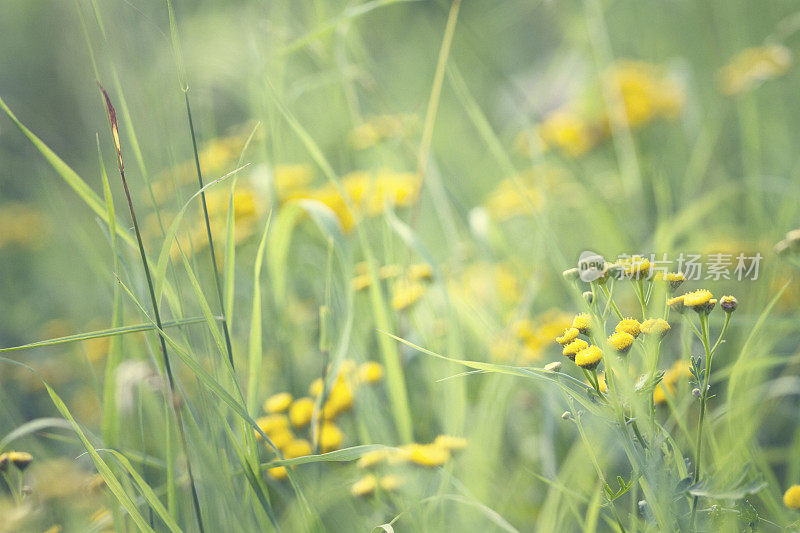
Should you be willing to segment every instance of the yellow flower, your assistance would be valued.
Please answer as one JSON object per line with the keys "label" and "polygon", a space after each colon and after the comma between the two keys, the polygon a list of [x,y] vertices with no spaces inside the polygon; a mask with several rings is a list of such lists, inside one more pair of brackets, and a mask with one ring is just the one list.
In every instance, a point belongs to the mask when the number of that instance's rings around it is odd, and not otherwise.
{"label": "yellow flower", "polygon": [[277,467],[273,467],[267,470],[269,476],[276,480],[282,480],[287,478],[288,474],[286,467],[279,466]]}
{"label": "yellow flower", "polygon": [[0,454],[0,472],[3,472],[7,470],[9,463],[9,458],[8,453],[4,453]]}
{"label": "yellow flower", "polygon": [[623,332],[635,337],[639,336],[641,324],[635,319],[631,318],[625,318],[619,322],[615,328],[615,332]]}
{"label": "yellow flower", "polygon": [[359,274],[351,280],[351,285],[355,291],[359,291],[365,289],[369,286],[371,282],[371,277],[367,274]]}
{"label": "yellow flower", "polygon": [[311,396],[316,397],[321,395],[323,391],[324,387],[324,382],[322,378],[317,378],[309,385],[309,392]]}
{"label": "yellow flower", "polygon": [[271,432],[267,434],[270,440],[275,447],[282,450],[288,445],[295,440],[295,436],[289,428],[282,428]]}
{"label": "yellow flower", "polygon": [[33,456],[27,452],[12,451],[8,453],[8,459],[15,467],[21,471],[25,470],[33,461]]}
{"label": "yellow flower", "polygon": [[285,411],[289,407],[292,402],[292,396],[289,392],[284,392],[273,395],[264,402],[263,407],[264,411],[268,413],[277,413]]}
{"label": "yellow flower", "polygon": [[638,61],[619,61],[607,72],[605,81],[608,87],[619,95],[621,107],[610,111],[611,121],[621,124],[626,124],[632,128],[639,127],[659,117],[672,118],[682,109],[684,102],[683,92],[679,86],[667,76],[663,72],[658,66]]}
{"label": "yellow flower", "polygon": [[311,455],[312,451],[310,443],[304,439],[297,439],[290,442],[290,443],[283,447],[282,452],[285,459],[291,459]]}
{"label": "yellow flower", "polygon": [[303,398],[299,398],[292,403],[291,407],[289,407],[289,420],[295,428],[303,427],[311,421],[311,417],[314,412],[314,401],[310,398],[307,397]]}
{"label": "yellow flower", "polygon": [[431,279],[433,276],[433,270],[432,266],[426,263],[417,263],[409,266],[408,273],[409,278],[413,280],[426,279]]}
{"label": "yellow flower", "polygon": [[684,274],[680,272],[675,273],[671,272],[666,273],[658,272],[654,278],[659,281],[664,281],[668,283],[671,290],[676,290],[686,279]]}
{"label": "yellow flower", "polygon": [[543,195],[539,187],[526,181],[505,179],[498,183],[496,187],[490,194],[485,202],[485,206],[488,213],[494,220],[501,221],[508,220],[518,216],[528,215],[535,211],[540,211],[543,204]]}
{"label": "yellow flower", "polygon": [[441,466],[450,460],[451,454],[449,449],[433,444],[417,444],[415,443],[404,448],[404,451],[407,455],[408,460],[419,465],[426,466]]}
{"label": "yellow flower", "polygon": [[330,420],[336,417],[340,413],[348,410],[352,407],[354,398],[351,388],[343,376],[340,375],[335,382],[323,407],[323,416],[326,420]]}
{"label": "yellow flower", "polygon": [[608,342],[616,351],[623,353],[627,353],[634,342],[635,338],[631,334],[621,331],[617,331],[608,338]]}
{"label": "yellow flower", "polygon": [[660,404],[665,403],[667,393],[671,396],[675,394],[676,390],[676,384],[683,378],[690,376],[690,368],[688,363],[682,359],[674,363],[672,367],[665,372],[660,383],[654,390],[654,404]]}
{"label": "yellow flower", "polygon": [[565,330],[563,334],[554,340],[563,346],[568,344],[577,339],[579,333],[578,328],[570,327]]}
{"label": "yellow flower", "polygon": [[382,490],[389,492],[396,490],[403,485],[405,481],[402,477],[395,475],[390,474],[382,477],[379,482],[379,485]]}
{"label": "yellow flower", "polygon": [[598,379],[599,391],[602,393],[606,393],[608,388],[604,373],[600,374],[599,373],[597,377]]}
{"label": "yellow flower", "polygon": [[729,95],[735,95],[753,88],[763,81],[779,77],[786,73],[791,65],[792,59],[791,52],[784,46],[776,44],[745,49],[734,57],[726,66],[719,70],[719,78],[723,92]]}
{"label": "yellow flower", "polygon": [[466,438],[447,435],[438,435],[435,440],[433,444],[449,450],[461,450],[467,448],[468,442]]}
{"label": "yellow flower", "polygon": [[575,357],[575,361],[576,365],[589,370],[596,368],[602,357],[602,351],[596,346],[590,346],[580,351]]}
{"label": "yellow flower", "polygon": [[784,505],[789,508],[795,510],[800,509],[800,485],[795,484],[788,488],[784,494],[783,499]]}
{"label": "yellow flower", "polygon": [[574,361],[578,353],[583,350],[589,347],[589,343],[582,339],[576,339],[576,340],[565,346],[562,351],[563,355]]}
{"label": "yellow flower", "polygon": [[360,382],[369,383],[375,383],[381,380],[384,374],[383,366],[377,362],[372,361],[361,364],[358,368],[358,376]]}
{"label": "yellow flower", "polygon": [[649,277],[651,266],[650,260],[637,255],[633,256],[617,262],[616,265],[622,268],[622,270],[625,276],[632,279],[643,279]]}
{"label": "yellow flower", "polygon": [[720,300],[720,306],[726,313],[730,313],[736,310],[738,306],[738,301],[736,297],[729,295],[725,295]]}
{"label": "yellow flower", "polygon": [[[262,431],[269,436],[273,433],[279,430],[287,429],[289,424],[288,418],[282,414],[270,414],[256,419],[256,423],[261,430]],[[257,438],[262,438],[258,432],[256,432]]]}
{"label": "yellow flower", "polygon": [[336,450],[341,446],[344,436],[340,429],[334,424],[326,421],[322,426],[320,433],[320,446],[324,454],[325,453]]}
{"label": "yellow flower", "polygon": [[351,494],[356,497],[364,497],[373,493],[377,486],[377,479],[373,474],[368,474],[360,479],[351,486]]}
{"label": "yellow flower", "polygon": [[538,131],[542,141],[546,147],[556,147],[569,156],[576,157],[582,155],[588,151],[595,145],[597,139],[587,121],[576,112],[568,109],[562,109],[553,112],[546,117],[539,126]]}
{"label": "yellow flower", "polygon": [[581,333],[588,334],[591,328],[591,318],[587,313],[582,313],[575,316],[573,320],[572,327],[576,329]]}
{"label": "yellow flower", "polygon": [[679,313],[683,313],[685,305],[684,304],[684,295],[680,295],[667,300],[667,305],[672,309]]}
{"label": "yellow flower", "polygon": [[411,281],[407,279],[402,279],[397,281],[392,289],[391,305],[394,310],[403,310],[409,307],[418,301],[425,294],[425,286],[418,282]]}
{"label": "yellow flower", "polygon": [[705,289],[700,289],[695,291],[684,294],[683,299],[683,303],[686,307],[690,307],[699,313],[707,313],[711,311],[717,302],[713,297],[712,293]]}
{"label": "yellow flower", "polygon": [[378,449],[369,451],[363,454],[357,462],[357,466],[360,468],[368,468],[375,465],[380,463],[387,459],[390,455],[388,450],[382,449]]}
{"label": "yellow flower", "polygon": [[663,338],[668,333],[671,328],[668,322],[661,318],[657,318],[653,319],[649,319],[644,321],[641,326],[641,332],[646,335],[657,335]]}

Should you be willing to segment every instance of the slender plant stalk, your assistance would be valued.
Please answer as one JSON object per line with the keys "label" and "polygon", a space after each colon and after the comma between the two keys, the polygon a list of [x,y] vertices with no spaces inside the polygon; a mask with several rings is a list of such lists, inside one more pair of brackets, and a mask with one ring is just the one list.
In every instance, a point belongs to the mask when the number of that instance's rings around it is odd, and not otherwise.
{"label": "slender plant stalk", "polygon": [[108,94],[99,82],[97,83],[104,97],[116,151],[118,167],[127,201],[147,282],[155,319],[159,332],[159,337],[165,370],[168,378],[170,397],[168,402],[171,406],[176,417],[187,464],[187,472],[190,483],[194,509],[200,532],[204,533],[204,529],[199,500],[188,451],[188,444],[180,410],[176,405],[174,377],[172,372],[165,340],[162,333],[163,327],[147,258],[127,181],[125,176],[116,113]]}
{"label": "slender plant stalk", "polygon": [[[692,479],[693,483],[697,483],[699,481],[701,461],[702,441],[705,416],[711,363],[711,351],[709,347],[709,331],[708,318],[707,314],[700,314],[701,332],[701,338],[705,353],[705,368],[700,399],[700,407],[695,448],[695,460]],[[692,527],[694,527],[699,496],[695,496],[692,503],[691,518]]]}
{"label": "slender plant stalk", "polygon": [[203,189],[204,185],[199,158],[195,132],[190,105],[188,93],[188,89],[184,89],[184,94],[189,125],[192,140],[195,163],[199,187],[201,191],[201,201],[203,209],[204,218],[209,246],[211,260],[220,308],[221,319],[228,357],[231,367],[235,369],[232,347],[226,315],[223,292],[216,257],[209,217],[205,192]]}

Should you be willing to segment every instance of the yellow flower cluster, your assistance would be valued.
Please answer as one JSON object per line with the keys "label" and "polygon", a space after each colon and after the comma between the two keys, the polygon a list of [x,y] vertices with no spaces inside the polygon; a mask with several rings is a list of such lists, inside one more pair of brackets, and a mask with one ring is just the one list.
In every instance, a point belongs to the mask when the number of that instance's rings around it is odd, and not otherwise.
{"label": "yellow flower cluster", "polygon": [[730,62],[719,71],[718,76],[722,91],[729,95],[735,95],[750,90],[762,82],[779,77],[785,74],[791,66],[792,58],[790,50],[782,45],[776,44],[750,48],[744,50],[732,58]]}
{"label": "yellow flower cluster", "polygon": [[[403,463],[409,463],[421,466],[430,467],[442,466],[450,460],[453,452],[465,449],[468,443],[465,438],[446,435],[439,435],[433,442],[428,444],[412,443],[393,449],[388,448],[369,451],[362,456],[357,463],[358,467],[364,469],[372,469],[384,464],[391,466]],[[385,491],[395,490],[402,485],[403,478],[390,473],[378,479],[374,474],[367,474],[351,486],[351,493],[355,496],[367,496],[373,493],[378,486]]]}
{"label": "yellow flower cluster", "polygon": [[[411,264],[404,273],[402,266],[395,264],[387,265],[378,269],[378,277],[382,280],[393,280],[391,287],[391,304],[393,309],[398,310],[406,309],[416,303],[425,293],[427,289],[426,281],[432,280],[433,270],[429,264],[425,263]],[[352,280],[352,285],[355,290],[363,290],[370,286],[371,280],[366,263],[359,263],[356,267],[357,276]]]}
{"label": "yellow flower cluster", "polygon": [[682,379],[687,378],[691,375],[689,364],[684,360],[679,360],[674,363],[672,367],[665,372],[661,381],[658,386],[654,389],[653,394],[654,404],[660,404],[665,403],[667,398],[667,394],[671,396],[675,395],[677,384]]}
{"label": "yellow flower cluster", "polygon": [[[386,207],[406,207],[414,204],[418,197],[422,182],[416,174],[407,172],[397,172],[389,170],[381,170],[375,173],[364,171],[350,173],[341,179],[341,186],[347,199],[334,184],[328,183],[315,189],[306,189],[300,188],[282,195],[285,200],[310,199],[323,203],[337,215],[344,231],[350,232],[357,222],[359,215],[374,216],[383,213]],[[348,203],[355,209],[356,213],[352,211]]]}
{"label": "yellow flower cluster", "polygon": [[[258,418],[256,422],[260,429],[281,452],[286,460],[312,454],[311,438],[316,428],[310,427],[318,400],[324,393],[324,381],[319,377],[309,386],[309,396],[294,399],[291,393],[283,392],[272,395],[264,401],[263,409],[267,414]],[[351,409],[354,399],[354,388],[362,384],[373,384],[381,380],[384,373],[382,365],[375,362],[367,362],[357,366],[352,360],[343,361],[330,389],[325,395],[320,415],[322,420],[318,437],[320,450],[325,453],[339,449],[344,439],[344,434],[334,422],[339,415]],[[275,479],[284,479],[287,475],[286,467],[273,467],[267,472]],[[304,427],[307,431],[309,439],[298,438],[292,430],[302,430]],[[256,432],[257,439],[262,439],[260,433]]]}
{"label": "yellow flower cluster", "polygon": [[[579,367],[589,370],[594,370],[599,364],[603,355],[602,350],[598,347],[590,344],[585,340],[578,338],[579,334],[589,335],[592,328],[591,321],[591,317],[585,313],[576,315],[573,319],[571,326],[566,327],[561,335],[555,338],[556,342],[562,345],[562,354],[574,362]],[[615,333],[615,335],[626,335],[631,338],[631,344],[633,341],[633,337],[623,331]],[[614,338],[614,342],[622,343],[622,339]]]}
{"label": "yellow flower cluster", "polygon": [[541,359],[552,338],[567,327],[571,321],[571,316],[558,309],[550,309],[532,319],[519,319],[511,324],[511,336],[503,335],[492,345],[492,356],[498,360],[519,360],[525,362],[535,361]]}
{"label": "yellow flower cluster", "polygon": [[[641,127],[659,118],[675,118],[683,108],[685,99],[682,88],[657,65],[640,61],[624,60],[616,63],[604,74],[602,92],[593,87],[586,95],[546,115],[536,130],[544,149],[557,149],[570,157],[578,157],[588,152],[609,135],[615,126],[625,126],[633,129]],[[598,113],[591,110],[601,106],[582,105],[583,101],[598,101],[604,92],[612,102],[611,108]],[[527,140],[529,134],[523,133],[518,137],[517,146],[524,153],[532,152]]]}
{"label": "yellow flower cluster", "polygon": [[417,124],[417,119],[416,115],[379,115],[371,118],[351,131],[350,138],[350,142],[352,147],[357,150],[363,150],[374,146],[380,142],[389,139],[397,139],[402,138],[412,133]]}

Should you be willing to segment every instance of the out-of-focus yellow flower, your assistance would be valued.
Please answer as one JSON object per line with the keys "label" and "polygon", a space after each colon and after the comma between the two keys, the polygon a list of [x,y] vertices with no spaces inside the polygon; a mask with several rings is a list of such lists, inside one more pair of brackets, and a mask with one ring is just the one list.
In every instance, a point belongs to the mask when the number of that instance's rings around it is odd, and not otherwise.
{"label": "out-of-focus yellow flower", "polygon": [[792,56],[788,48],[775,44],[745,49],[732,58],[730,62],[719,71],[718,76],[723,93],[730,95],[736,95],[751,89],[764,81],[776,78],[785,74],[791,66]]}
{"label": "out-of-focus yellow flower", "polygon": [[598,380],[599,391],[602,393],[606,393],[608,388],[605,376],[605,373],[601,373],[603,374],[598,374],[597,378]]}
{"label": "out-of-focus yellow flower", "polygon": [[356,481],[351,487],[351,494],[356,497],[364,497],[373,493],[377,486],[377,479],[373,474],[369,474]]}
{"label": "out-of-focus yellow flower", "polygon": [[313,170],[311,166],[304,164],[285,164],[281,165],[277,165],[272,169],[273,181],[279,200],[283,201],[287,198],[307,188],[314,181]]}
{"label": "out-of-focus yellow flower", "polygon": [[663,337],[668,333],[671,328],[669,324],[666,320],[659,318],[649,319],[644,321],[641,326],[641,332],[646,335],[655,335]]}
{"label": "out-of-focus yellow flower", "polygon": [[441,446],[434,444],[417,444],[415,443],[401,448],[409,461],[422,466],[440,466],[446,463],[450,459],[451,455],[450,450]]}
{"label": "out-of-focus yellow flower", "polygon": [[501,181],[488,197],[485,204],[487,210],[493,219],[500,221],[507,220],[519,216],[530,214],[534,211],[540,211],[543,204],[543,196],[539,188],[530,183],[509,178]]}
{"label": "out-of-focus yellow flower", "polygon": [[800,485],[795,484],[788,488],[784,494],[783,498],[783,502],[785,506],[791,509],[795,510],[800,509]]}
{"label": "out-of-focus yellow flower", "polygon": [[33,461],[33,457],[30,453],[26,452],[14,451],[9,451],[8,454],[8,461],[21,471],[25,470]]}
{"label": "out-of-focus yellow flower", "polygon": [[296,399],[289,408],[289,419],[292,425],[297,428],[307,425],[311,420],[314,408],[314,399],[307,397]]}
{"label": "out-of-focus yellow flower", "polygon": [[389,450],[381,449],[369,451],[363,454],[357,462],[357,466],[360,468],[368,468],[378,464],[386,460],[390,456]]}
{"label": "out-of-focus yellow flower", "polygon": [[406,278],[401,278],[396,281],[392,289],[391,304],[392,308],[399,311],[406,309],[420,300],[425,293],[425,285],[419,282],[413,281]]}
{"label": "out-of-focus yellow flower", "polygon": [[593,133],[591,125],[576,111],[565,108],[554,111],[546,116],[539,126],[539,135],[545,147],[554,147],[573,157],[581,156],[590,150],[597,143],[597,136]]}
{"label": "out-of-focus yellow flower", "polygon": [[[286,429],[288,428],[289,420],[284,414],[270,414],[256,419],[256,423],[261,430],[266,434],[271,437],[271,434],[279,430]],[[256,438],[258,439],[262,438],[260,434],[256,430]]]}
{"label": "out-of-focus yellow flower", "polygon": [[286,467],[280,466],[276,467],[269,468],[267,472],[270,477],[276,480],[283,480],[287,478],[288,474]]}
{"label": "out-of-focus yellow flower", "polygon": [[285,459],[290,459],[307,456],[313,452],[310,443],[304,439],[295,439],[281,449]]}
{"label": "out-of-focus yellow flower", "polygon": [[342,412],[349,410],[353,404],[354,397],[350,386],[341,374],[336,380],[329,393],[328,398],[323,407],[323,416],[325,420],[332,420]]}
{"label": "out-of-focus yellow flower", "polygon": [[322,426],[319,439],[321,450],[325,453],[336,450],[341,446],[344,436],[341,430],[335,425],[329,422],[325,422]]}
{"label": "out-of-focus yellow flower", "polygon": [[447,435],[438,435],[435,440],[433,444],[449,450],[462,450],[466,448],[468,444],[468,442],[466,438]]}
{"label": "out-of-focus yellow flower", "polygon": [[682,359],[674,363],[672,367],[665,372],[660,383],[654,390],[654,404],[660,404],[665,403],[667,398],[667,393],[671,396],[675,394],[677,384],[682,378],[686,378],[690,376],[690,368],[688,363]]}
{"label": "out-of-focus yellow flower", "polygon": [[281,428],[273,431],[267,434],[270,440],[275,447],[282,450],[288,445],[295,440],[295,436],[289,428]]}
{"label": "out-of-focus yellow flower", "polygon": [[350,138],[350,142],[352,147],[357,150],[363,150],[371,147],[384,140],[392,138],[400,138],[410,133],[416,123],[416,115],[381,115],[371,118],[351,131]]}
{"label": "out-of-focus yellow flower", "polygon": [[264,411],[268,413],[279,413],[287,410],[291,404],[293,399],[291,394],[287,392],[282,392],[269,397],[265,401],[263,405]]}
{"label": "out-of-focus yellow flower", "polygon": [[619,95],[621,108],[612,110],[609,114],[612,121],[634,128],[641,126],[657,118],[671,118],[677,115],[684,106],[684,97],[682,89],[656,65],[644,62],[627,60],[618,62],[606,73],[605,82],[613,92]]}
{"label": "out-of-focus yellow flower", "polygon": [[379,362],[369,361],[358,366],[358,377],[360,382],[367,383],[375,383],[381,380],[384,374],[383,366]]}
{"label": "out-of-focus yellow flower", "polygon": [[392,474],[384,476],[379,480],[379,485],[382,490],[389,492],[396,490],[402,486],[405,482],[404,478],[400,476]]}
{"label": "out-of-focus yellow flower", "polygon": [[408,271],[408,277],[413,280],[422,280],[420,279],[428,280],[432,279],[433,275],[433,269],[431,265],[426,263],[417,263],[409,266]]}

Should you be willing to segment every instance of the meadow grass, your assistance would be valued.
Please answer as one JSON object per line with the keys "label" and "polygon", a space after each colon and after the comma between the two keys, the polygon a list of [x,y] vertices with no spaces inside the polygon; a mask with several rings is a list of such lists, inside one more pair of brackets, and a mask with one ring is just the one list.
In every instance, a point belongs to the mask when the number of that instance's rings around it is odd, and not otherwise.
{"label": "meadow grass", "polygon": [[[789,2],[763,8],[746,2],[653,4],[628,0],[553,3],[407,0],[197,3],[77,1],[70,5],[11,1],[0,25],[0,48],[23,52],[1,57],[0,152],[7,164],[0,172],[0,256],[4,318],[0,329],[0,531],[790,531],[800,528],[800,445],[796,268],[800,268],[796,107],[793,103],[798,14]],[[728,261],[725,274],[692,276],[692,254],[710,264]],[[602,255],[592,277],[575,266],[584,250]],[[49,79],[56,70],[61,76],[40,93],[29,91],[25,81]],[[735,269],[739,254],[747,258],[744,277]],[[46,31],[56,19],[63,34]]]}

